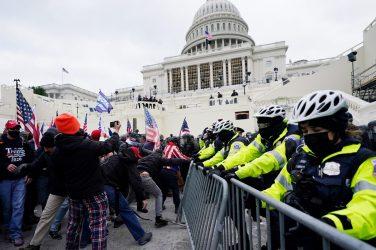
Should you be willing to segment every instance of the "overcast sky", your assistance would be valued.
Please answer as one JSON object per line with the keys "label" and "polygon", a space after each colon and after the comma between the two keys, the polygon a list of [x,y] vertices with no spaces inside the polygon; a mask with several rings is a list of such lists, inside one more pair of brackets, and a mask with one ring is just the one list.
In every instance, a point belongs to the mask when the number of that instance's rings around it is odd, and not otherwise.
{"label": "overcast sky", "polygon": [[[22,85],[37,85],[53,83],[61,83],[61,67],[66,68],[70,73],[64,75],[64,81],[97,92],[100,88],[106,93],[124,87],[142,84],[141,66],[161,62],[164,57],[179,55],[185,43],[185,36],[196,12],[206,0],[56,0],[0,0],[0,84],[11,84],[14,78],[20,78]],[[376,16],[376,0],[232,0],[249,26],[249,35],[259,44],[285,41],[288,45],[287,60],[312,59],[324,58],[334,56],[362,41],[362,31]]]}

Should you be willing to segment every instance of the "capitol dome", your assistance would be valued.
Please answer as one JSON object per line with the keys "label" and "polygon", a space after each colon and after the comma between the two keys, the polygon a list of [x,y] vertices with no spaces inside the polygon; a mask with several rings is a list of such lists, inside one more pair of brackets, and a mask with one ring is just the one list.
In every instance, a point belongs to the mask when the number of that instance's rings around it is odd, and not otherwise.
{"label": "capitol dome", "polygon": [[250,43],[254,45],[253,39],[248,34],[248,25],[242,18],[238,9],[228,0],[207,0],[197,11],[194,17],[193,22],[186,35],[186,44],[182,52],[182,54],[192,53],[206,49],[205,40],[205,31],[207,31],[214,37],[210,45],[209,49],[216,49],[237,44],[246,43]]}

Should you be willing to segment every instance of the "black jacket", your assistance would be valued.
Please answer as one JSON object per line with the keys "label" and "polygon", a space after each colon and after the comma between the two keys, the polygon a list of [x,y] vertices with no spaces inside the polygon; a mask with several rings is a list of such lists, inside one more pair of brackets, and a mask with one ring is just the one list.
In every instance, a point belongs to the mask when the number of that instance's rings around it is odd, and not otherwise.
{"label": "black jacket", "polygon": [[157,177],[161,170],[163,166],[182,165],[188,164],[190,162],[189,160],[174,158],[169,159],[165,158],[162,157],[161,153],[155,152],[153,152],[153,153],[145,157],[141,158],[138,162],[137,169],[140,171],[147,171],[151,176],[153,178]]}
{"label": "black jacket", "polygon": [[18,166],[24,163],[29,163],[33,161],[34,155],[34,151],[29,144],[23,141],[21,137],[20,137],[15,140],[9,140],[6,134],[2,134],[0,141],[0,180],[14,180],[25,176],[27,174],[20,172],[16,173],[12,173],[7,170],[7,167],[11,164]]}
{"label": "black jacket", "polygon": [[114,155],[110,157],[101,163],[102,171],[106,185],[112,186],[118,189],[124,193],[128,193],[130,184],[136,195],[136,199],[139,201],[145,200],[144,190],[142,186],[141,179],[137,170],[137,162],[138,160],[131,151],[132,150],[127,150],[126,154],[122,154]]}
{"label": "black jacket", "polygon": [[84,138],[84,136],[75,136],[60,134],[56,136],[55,140],[56,148],[52,158],[59,177],[63,178],[64,183],[69,196],[73,199],[80,199],[87,198],[100,193],[104,191],[103,184],[103,179],[99,161],[99,157],[104,155],[117,149],[119,142],[119,135],[114,132],[111,138],[104,142],[99,142]]}
{"label": "black jacket", "polygon": [[56,166],[54,164],[51,156],[44,152],[42,152],[32,163],[27,165],[27,167],[22,170],[29,175],[34,178],[41,175],[48,175],[48,192],[51,194],[61,196],[66,196],[67,194],[66,190],[64,185],[63,178],[57,174],[56,170]]}

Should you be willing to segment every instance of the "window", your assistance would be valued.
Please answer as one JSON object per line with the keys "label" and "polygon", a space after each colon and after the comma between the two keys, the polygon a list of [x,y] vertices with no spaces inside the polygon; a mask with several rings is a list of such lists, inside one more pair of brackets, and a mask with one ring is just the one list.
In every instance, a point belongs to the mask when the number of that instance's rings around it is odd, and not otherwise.
{"label": "window", "polygon": [[[245,70],[246,72],[245,73],[249,72],[248,65],[248,59],[246,56],[244,62],[245,60]],[[248,80],[249,80],[249,79],[248,78]]]}
{"label": "window", "polygon": [[272,63],[272,61],[270,60],[266,60],[265,63],[266,68],[267,67],[271,67]]}
{"label": "window", "polygon": [[249,119],[249,111],[237,111],[239,112],[235,112],[235,120],[242,120]]}
{"label": "window", "polygon": [[188,66],[188,90],[197,90],[198,88],[198,84],[197,77],[198,79],[197,72],[197,66],[195,65],[191,66]]}
{"label": "window", "polygon": [[203,27],[201,27],[201,35],[203,35]]}
{"label": "window", "polygon": [[242,84],[242,78],[243,74],[242,69],[242,65],[241,58],[233,58],[235,59],[231,59],[231,67],[232,81],[232,85],[235,85]]}
{"label": "window", "polygon": [[152,79],[152,82],[155,83],[156,83],[156,79]]}
{"label": "window", "polygon": [[236,26],[237,25],[233,24],[233,30],[236,31]]}
{"label": "window", "polygon": [[170,83],[171,85],[170,80],[170,71],[167,71],[167,77],[168,89],[168,93],[170,93]]}
{"label": "window", "polygon": [[215,31],[214,30],[214,24],[211,24],[211,32]]}
{"label": "window", "polygon": [[204,63],[206,64],[201,64],[200,67],[201,86],[201,89],[209,88],[210,86],[210,74],[209,63]]}
{"label": "window", "polygon": [[221,24],[217,23],[217,31],[221,30],[220,29],[220,25]]}
{"label": "window", "polygon": [[213,62],[213,86],[216,87],[222,87],[223,85],[223,62],[221,61],[216,61],[218,62]]}
{"label": "window", "polygon": [[231,25],[232,24],[228,23],[228,30],[231,30]]}
{"label": "window", "polygon": [[240,25],[238,25],[238,31],[240,31]]}
{"label": "window", "polygon": [[172,93],[177,93],[181,92],[181,72],[180,68],[173,68],[172,71]]}
{"label": "window", "polygon": [[225,30],[226,29],[225,24],[224,22],[223,24],[222,27],[223,25],[223,30]]}
{"label": "window", "polygon": [[183,87],[184,91],[188,90],[186,88],[186,69],[187,68],[183,67]]}
{"label": "window", "polygon": [[226,70],[225,68],[226,72],[226,81],[228,86],[229,84],[229,71],[228,62],[226,59],[225,64]]}
{"label": "window", "polygon": [[265,79],[267,83],[268,83],[272,82],[273,78],[273,72],[267,72],[265,76]]}
{"label": "window", "polygon": [[198,36],[198,28],[196,31],[196,36]]}

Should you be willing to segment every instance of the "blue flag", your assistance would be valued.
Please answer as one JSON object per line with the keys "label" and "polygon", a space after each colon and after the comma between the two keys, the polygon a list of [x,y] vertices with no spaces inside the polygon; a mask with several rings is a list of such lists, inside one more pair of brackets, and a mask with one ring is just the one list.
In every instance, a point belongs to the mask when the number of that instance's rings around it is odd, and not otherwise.
{"label": "blue flag", "polygon": [[95,109],[97,112],[101,113],[105,112],[110,113],[113,108],[113,107],[106,96],[102,93],[104,92],[99,91],[98,98],[97,96],[97,101]]}

